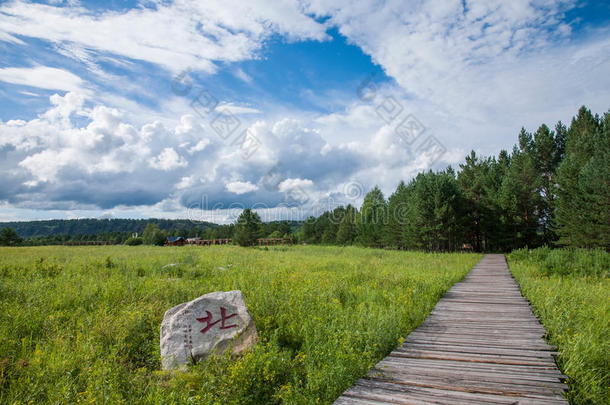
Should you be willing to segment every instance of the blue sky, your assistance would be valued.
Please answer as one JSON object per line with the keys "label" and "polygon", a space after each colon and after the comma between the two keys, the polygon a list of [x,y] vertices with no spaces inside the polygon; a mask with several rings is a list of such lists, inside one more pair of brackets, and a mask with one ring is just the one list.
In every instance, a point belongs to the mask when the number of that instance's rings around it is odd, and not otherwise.
{"label": "blue sky", "polygon": [[[245,61],[219,64],[219,70],[212,74],[193,71],[189,74],[197,84],[210,89],[216,94],[232,102],[247,105],[274,103],[285,107],[322,113],[330,113],[339,107],[332,98],[349,98],[354,96],[354,90],[367,75],[374,75],[375,82],[381,83],[392,80],[384,74],[382,67],[372,62],[371,57],[351,43],[332,26],[327,32],[330,39],[323,41],[309,41],[289,42],[280,35],[274,35],[266,41],[253,59]],[[3,44],[6,55],[0,67],[29,67],[34,63],[67,70],[94,83],[100,90],[119,93],[147,107],[157,109],[164,100],[171,95],[171,78],[165,70],[153,64],[129,60],[136,65],[120,66],[103,60],[99,62],[100,68],[106,72],[126,78],[147,89],[147,94],[125,91],[111,81],[99,80],[85,65],[58,53],[55,44],[32,38],[20,37],[27,45],[28,55],[24,58],[22,44]],[[35,87],[5,83],[0,83],[0,90],[8,97],[1,101],[1,119],[31,119],[48,108],[48,96],[57,92],[53,89],[42,90]],[[37,97],[19,92],[25,88],[29,92],[47,96]],[[111,2],[118,4],[121,10],[128,2]]]}
{"label": "blue sky", "polygon": [[[610,108],[610,3],[601,1],[541,0],[488,1],[432,0],[402,1],[240,1],[14,1],[0,2],[0,220],[87,217],[175,217],[231,221],[236,207],[255,206],[270,219],[297,218],[345,203],[359,204],[365,191],[378,184],[386,194],[419,171],[458,165],[470,149],[489,155],[511,147],[521,126],[534,130],[543,122],[568,121],[583,103],[600,114]],[[196,105],[203,100],[211,101],[206,112]]]}

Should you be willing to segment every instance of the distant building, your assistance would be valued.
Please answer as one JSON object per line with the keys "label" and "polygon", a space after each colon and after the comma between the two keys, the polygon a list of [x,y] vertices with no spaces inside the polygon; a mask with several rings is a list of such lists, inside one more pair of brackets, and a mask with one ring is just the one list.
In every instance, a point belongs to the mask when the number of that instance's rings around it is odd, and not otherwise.
{"label": "distant building", "polygon": [[187,244],[197,244],[200,240],[201,242],[201,238],[197,237],[193,237],[195,238],[187,238],[186,241]]}
{"label": "distant building", "polygon": [[181,246],[185,245],[186,241],[185,238],[181,237],[167,237],[166,242],[165,240],[164,246]]}

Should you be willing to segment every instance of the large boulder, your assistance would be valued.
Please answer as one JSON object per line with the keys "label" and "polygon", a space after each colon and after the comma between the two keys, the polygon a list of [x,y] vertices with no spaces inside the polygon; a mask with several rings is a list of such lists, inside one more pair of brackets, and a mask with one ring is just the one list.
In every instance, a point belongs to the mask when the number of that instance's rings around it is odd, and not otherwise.
{"label": "large boulder", "polygon": [[189,302],[183,303],[166,311],[161,327],[160,343],[162,366],[165,370],[184,368],[189,364],[202,360],[212,353],[221,353],[228,349],[237,355],[252,346],[257,341],[257,331],[252,319],[247,310],[241,291],[230,291],[228,292],[215,292],[204,295]]}

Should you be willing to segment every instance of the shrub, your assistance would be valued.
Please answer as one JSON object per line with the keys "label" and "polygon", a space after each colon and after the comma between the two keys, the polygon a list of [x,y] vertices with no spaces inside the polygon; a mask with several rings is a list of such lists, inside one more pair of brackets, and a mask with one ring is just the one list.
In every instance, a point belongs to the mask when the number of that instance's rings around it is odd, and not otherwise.
{"label": "shrub", "polygon": [[16,246],[22,243],[23,239],[18,235],[14,229],[10,228],[3,228],[0,232],[0,245],[5,246]]}
{"label": "shrub", "polygon": [[547,276],[555,275],[564,276],[572,275],[600,277],[608,277],[610,274],[610,254],[600,249],[589,250],[576,248],[558,249],[551,249],[547,247],[532,249],[534,250],[522,249],[513,251],[510,255],[510,259],[517,261],[522,261],[531,264],[535,264],[540,273]]}
{"label": "shrub", "polygon": [[142,245],[143,243],[143,242],[142,238],[136,237],[131,237],[127,239],[124,244],[130,246]]}

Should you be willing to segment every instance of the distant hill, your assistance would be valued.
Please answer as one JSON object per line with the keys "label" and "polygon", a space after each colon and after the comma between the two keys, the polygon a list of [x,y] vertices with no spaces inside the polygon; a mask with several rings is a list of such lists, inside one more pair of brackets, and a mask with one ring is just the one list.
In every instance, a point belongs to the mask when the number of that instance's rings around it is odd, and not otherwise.
{"label": "distant hill", "polygon": [[0,229],[7,227],[12,228],[23,238],[42,237],[56,235],[88,235],[121,232],[136,232],[141,233],[148,223],[152,223],[157,224],[162,230],[190,230],[194,229],[203,230],[220,227],[213,223],[186,220],[158,219],[81,219],[59,220],[48,220],[17,222],[0,222]]}

